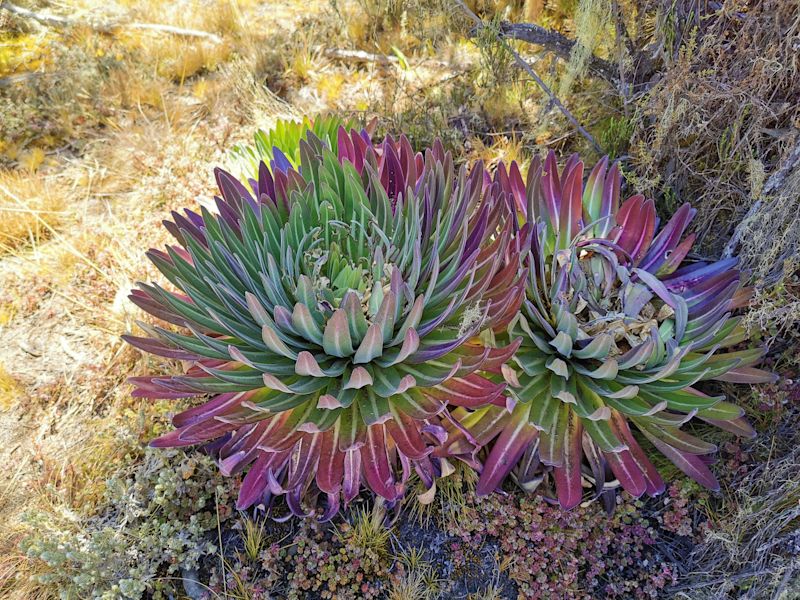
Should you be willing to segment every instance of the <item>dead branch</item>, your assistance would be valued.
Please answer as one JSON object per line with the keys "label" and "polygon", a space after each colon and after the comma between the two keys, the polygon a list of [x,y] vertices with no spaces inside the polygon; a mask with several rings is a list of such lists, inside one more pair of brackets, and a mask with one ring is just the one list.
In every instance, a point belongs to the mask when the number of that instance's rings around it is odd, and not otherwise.
{"label": "dead branch", "polygon": [[217,44],[223,42],[222,38],[212,33],[198,30],[182,28],[164,24],[144,23],[130,23],[118,22],[94,24],[66,17],[35,12],[11,3],[6,0],[0,0],[0,9],[4,9],[22,18],[30,19],[51,27],[62,28],[77,26],[86,26],[101,33],[110,33],[118,29],[134,29],[155,31],[169,33],[174,35],[203,38]]}
{"label": "dead branch", "polygon": [[[592,146],[598,153],[602,153],[602,149],[590,133],[583,127],[549,87],[525,60],[509,45],[504,36],[498,36],[498,41],[513,57],[518,67],[527,73],[536,83],[543,92],[549,97],[551,101],[573,125],[582,136],[589,141]],[[477,29],[485,27],[485,23],[472,11],[464,4],[463,0],[456,0],[456,3],[469,18],[474,22]]]}
{"label": "dead branch", "polygon": [[163,24],[143,23],[120,23],[113,28],[123,28],[145,30],[164,32],[180,36],[195,37],[204,38],[216,44],[222,43],[222,38],[215,34],[199,30],[182,28]]}
{"label": "dead branch", "polygon": [[[396,56],[381,54],[377,54],[359,50],[353,50],[334,48],[329,48],[324,50],[324,55],[330,59],[344,62],[363,63],[373,63],[385,66],[399,64],[401,60]],[[410,66],[426,66],[438,68],[447,68],[451,66],[445,61],[430,59],[425,59]]]}
{"label": "dead branch", "polygon": [[43,24],[54,27],[61,27],[70,26],[74,24],[72,20],[65,17],[54,15],[49,15],[38,13],[22,7],[17,6],[4,0],[0,1],[0,9],[4,9],[20,17],[31,19]]}
{"label": "dead branch", "polygon": [[[523,23],[515,23],[504,21],[499,24],[499,35],[505,38],[518,40],[541,46],[565,60],[569,60],[573,47],[578,43],[574,40],[570,39],[558,32],[544,28],[535,24]],[[617,68],[610,62],[591,54],[588,61],[588,69],[615,85],[618,79]],[[483,24],[475,27],[477,32]]]}
{"label": "dead branch", "polygon": [[398,57],[380,54],[376,54],[357,50],[350,50],[334,48],[325,50],[325,56],[337,60],[367,63],[376,63],[384,65],[394,64],[399,62]]}
{"label": "dead branch", "polygon": [[727,258],[731,257],[738,247],[742,237],[745,233],[750,224],[750,220],[759,210],[763,203],[763,198],[773,194],[781,188],[789,175],[800,162],[800,140],[783,163],[768,179],[764,185],[759,199],[754,202],[744,217],[736,227],[732,236],[722,252],[722,257]]}
{"label": "dead branch", "polygon": [[0,88],[10,87],[11,86],[33,80],[43,75],[41,72],[32,72],[30,73],[22,73],[0,77]]}
{"label": "dead branch", "polygon": [[679,592],[698,589],[702,588],[740,580],[770,574],[774,571],[768,567],[767,569],[751,570],[732,575],[725,575],[724,577],[712,580],[703,580],[680,586],[676,586],[668,589],[672,592]]}

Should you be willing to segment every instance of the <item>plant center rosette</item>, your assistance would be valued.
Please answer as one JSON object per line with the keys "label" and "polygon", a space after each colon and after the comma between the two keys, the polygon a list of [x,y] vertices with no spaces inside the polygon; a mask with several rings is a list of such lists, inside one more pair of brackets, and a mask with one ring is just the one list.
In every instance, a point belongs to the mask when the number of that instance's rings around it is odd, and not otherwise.
{"label": "plant center rosette", "polygon": [[405,137],[373,145],[368,134],[324,125],[313,130],[307,125],[280,129],[281,147],[269,145],[270,135],[261,134],[261,147],[245,157],[258,171],[245,183],[218,169],[216,210],[186,211],[165,224],[178,243],[147,254],[175,289],[142,283],[131,299],[165,325],[142,325],[148,336],[125,339],[140,350],[185,362],[189,367],[179,375],[134,377],[135,396],[154,398],[201,398],[203,402],[173,416],[174,430],[151,442],[155,446],[205,445],[226,475],[244,474],[237,506],[243,508],[284,495],[292,514],[307,515],[325,498],[324,520],[357,495],[362,484],[391,503],[401,498],[412,471],[429,487],[447,466],[445,444],[449,432],[469,433],[448,413],[447,404],[472,408],[492,403],[505,407],[505,383],[489,381],[480,373],[499,370],[518,345],[486,346],[478,336],[488,330],[503,331],[520,308],[525,282],[511,238],[516,226],[511,196],[487,180],[483,166],[457,169],[439,142],[423,153],[414,153]]}
{"label": "plant center rosette", "polygon": [[[479,494],[492,492],[509,472],[527,490],[544,489],[568,509],[581,502],[584,484],[594,485],[598,495],[618,485],[635,496],[661,493],[665,485],[644,448],[655,448],[689,476],[709,488],[719,487],[707,464],[715,446],[686,431],[695,418],[745,437],[753,434],[740,408],[694,387],[705,380],[751,383],[774,381],[776,376],[753,367],[763,355],[761,348],[730,349],[747,341],[746,333],[732,312],[748,303],[749,290],[743,287],[735,258],[711,262],[688,258],[695,236],[682,237],[695,211],[686,204],[660,229],[653,201],[636,194],[620,204],[620,169],[603,158],[583,183],[583,164],[573,155],[560,174],[552,152],[543,164],[535,158],[524,183],[516,163],[499,169],[496,179],[527,221],[518,233],[529,250],[522,264],[528,271],[526,297],[521,310],[508,327],[507,339],[522,339],[518,352],[501,370],[515,404],[512,411],[491,404],[474,411],[455,409],[454,414],[480,445],[490,445],[478,485]],[[613,488],[605,500],[613,500]]]}

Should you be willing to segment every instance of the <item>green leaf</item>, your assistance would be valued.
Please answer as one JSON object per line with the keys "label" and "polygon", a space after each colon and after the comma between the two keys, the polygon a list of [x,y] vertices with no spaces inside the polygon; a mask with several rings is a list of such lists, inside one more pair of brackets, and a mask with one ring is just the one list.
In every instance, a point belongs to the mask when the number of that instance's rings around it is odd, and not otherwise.
{"label": "green leaf", "polygon": [[347,318],[344,310],[337,308],[326,324],[323,336],[323,347],[326,353],[338,357],[347,357],[353,354],[353,348]]}
{"label": "green leaf", "polygon": [[361,364],[368,363],[377,357],[382,356],[383,346],[383,332],[381,323],[373,323],[369,327],[365,336],[358,348],[353,359],[353,364]]}

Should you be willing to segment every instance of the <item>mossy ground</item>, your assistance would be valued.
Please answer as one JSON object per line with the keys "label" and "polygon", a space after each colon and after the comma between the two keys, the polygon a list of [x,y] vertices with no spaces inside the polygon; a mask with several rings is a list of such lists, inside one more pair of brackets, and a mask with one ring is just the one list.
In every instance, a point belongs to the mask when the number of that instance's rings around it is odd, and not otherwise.
{"label": "mossy ground", "polygon": [[[159,222],[170,210],[210,201],[213,194],[212,166],[227,163],[226,150],[279,118],[334,110],[360,119],[378,115],[380,131],[404,132],[419,146],[439,135],[459,158],[526,161],[541,147],[596,156],[531,82],[521,79],[508,58],[486,40],[468,41],[465,23],[450,3],[364,0],[261,3],[254,0],[126,1],[111,6],[90,0],[62,3],[26,2],[25,7],[71,16],[79,25],[66,29],[43,26],[0,10],[0,370],[0,457],[6,467],[0,482],[0,596],[17,599],[211,596],[215,598],[320,597],[469,598],[726,597],[765,597],[792,591],[798,557],[797,389],[798,305],[796,194],[771,205],[766,219],[753,221],[743,247],[757,276],[771,284],[760,291],[748,321],[771,350],[768,363],[785,377],[776,387],[728,389],[746,406],[761,435],[754,443],[720,437],[723,493],[708,495],[680,478],[664,497],[640,503],[625,497],[611,518],[595,503],[567,514],[508,487],[508,495],[477,501],[464,474],[443,486],[435,502],[423,508],[412,495],[404,506],[388,511],[362,500],[325,527],[310,521],[278,524],[260,513],[236,514],[231,501],[236,481],[220,478],[206,457],[190,452],[145,450],[146,442],[166,428],[176,403],[132,400],[125,378],[166,367],[119,341],[143,316],[125,298],[135,281],[157,277],[142,254],[167,240]],[[739,214],[712,181],[732,181],[741,200],[743,186],[763,186],[762,170],[776,164],[777,146],[763,152],[771,110],[758,104],[758,119],[731,130],[718,150],[727,157],[693,172],[693,152],[718,142],[716,121],[700,144],[687,135],[678,98],[698,57],[713,56],[711,47],[676,55],[675,69],[640,110],[607,100],[609,91],[579,72],[570,84],[570,107],[590,128],[606,151],[632,157],[626,173],[658,194],[660,212],[674,210],[675,192],[696,192],[702,215]],[[484,15],[528,19],[573,35],[577,4],[591,12],[602,2],[469,2]],[[101,34],[91,24],[108,21],[164,23],[214,33],[222,42],[120,28]],[[556,84],[564,64],[545,54],[535,64]],[[712,220],[701,221],[710,249],[725,244]],[[678,138],[683,163],[689,184],[669,161],[671,143]],[[772,230],[781,230],[780,245],[756,251]],[[765,83],[749,78],[744,84],[750,97],[759,97]],[[781,48],[770,50],[770,65],[785,59]],[[785,72],[772,70],[767,75],[787,87]],[[789,257],[775,278],[774,262]],[[666,183],[653,174],[663,170],[671,175]],[[767,24],[750,36],[761,40]]]}

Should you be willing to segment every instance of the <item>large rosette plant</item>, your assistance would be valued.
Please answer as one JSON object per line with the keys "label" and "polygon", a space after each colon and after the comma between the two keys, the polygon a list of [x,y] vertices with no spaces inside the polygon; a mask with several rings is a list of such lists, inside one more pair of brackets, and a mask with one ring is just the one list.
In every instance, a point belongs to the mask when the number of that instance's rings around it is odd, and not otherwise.
{"label": "large rosette plant", "polygon": [[243,183],[222,170],[215,171],[220,193],[214,210],[176,212],[165,225],[178,243],[147,254],[175,289],[144,283],[132,295],[132,301],[163,323],[143,326],[147,336],[124,338],[140,350],[186,363],[186,372],[133,378],[136,396],[151,398],[199,398],[201,402],[173,416],[174,430],[151,442],[155,446],[206,445],[226,475],[245,473],[237,506],[244,508],[284,494],[293,514],[309,515],[321,493],[327,500],[323,518],[329,518],[364,485],[391,503],[399,499],[413,470],[429,487],[445,467],[443,444],[451,425],[447,404],[472,408],[492,403],[505,406],[504,385],[482,377],[481,370],[498,370],[517,346],[487,347],[476,336],[489,329],[504,330],[519,309],[525,283],[511,239],[515,224],[509,196],[497,185],[486,186],[483,167],[457,169],[439,142],[423,153],[414,153],[405,137],[373,145],[367,133],[338,129],[335,145],[328,126],[323,141],[306,127],[264,139],[284,139],[284,148],[270,148],[251,180]]}

